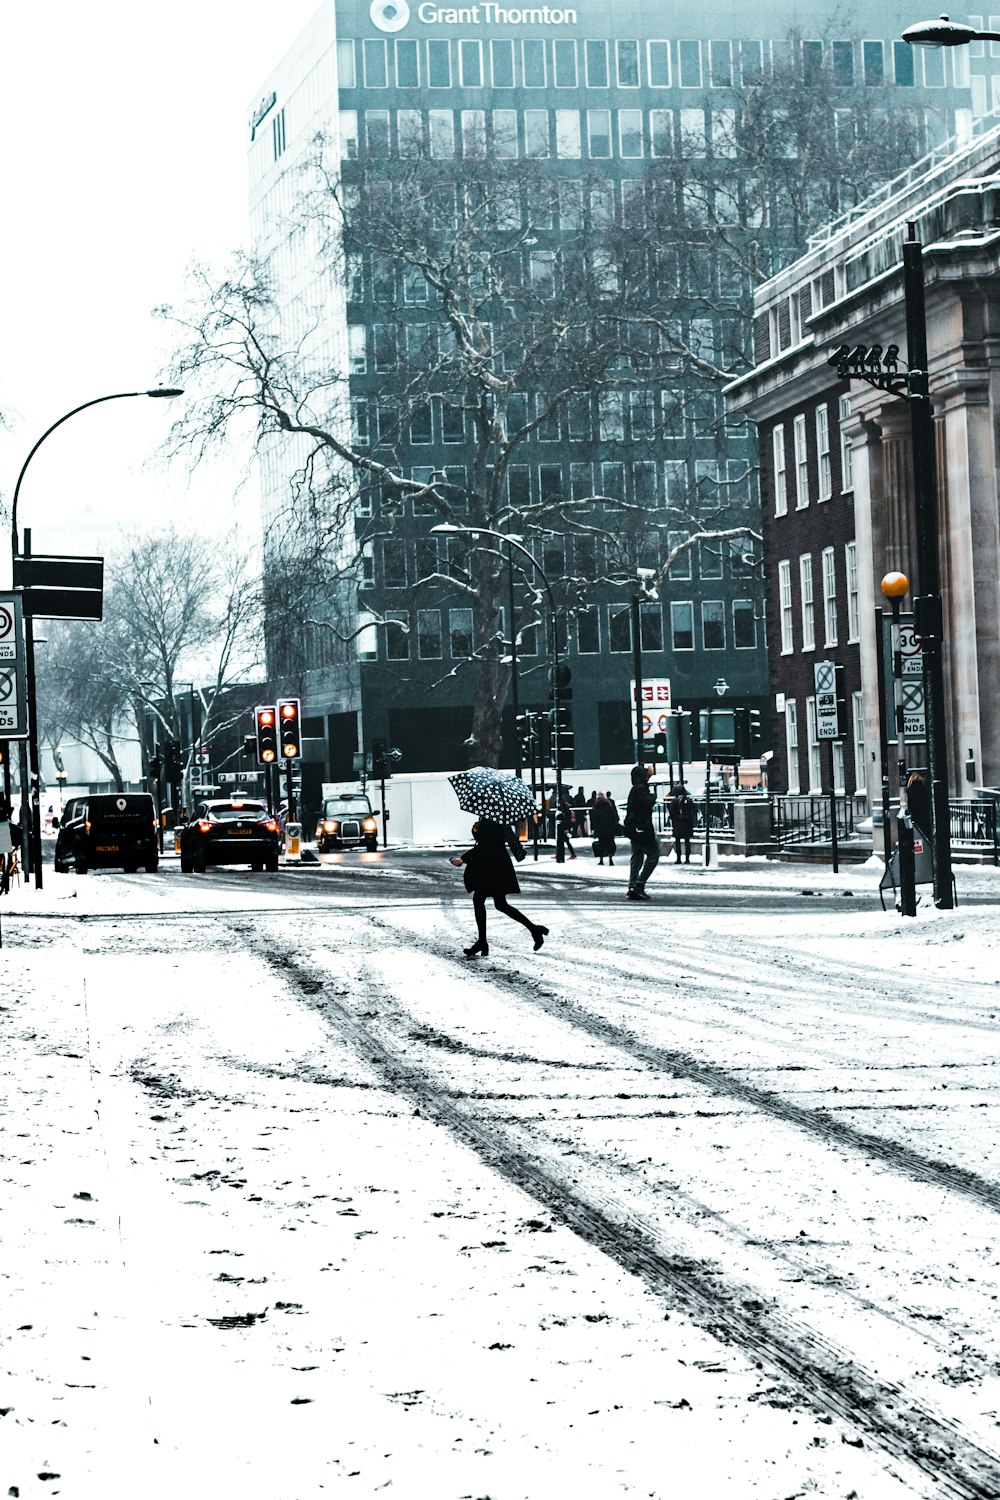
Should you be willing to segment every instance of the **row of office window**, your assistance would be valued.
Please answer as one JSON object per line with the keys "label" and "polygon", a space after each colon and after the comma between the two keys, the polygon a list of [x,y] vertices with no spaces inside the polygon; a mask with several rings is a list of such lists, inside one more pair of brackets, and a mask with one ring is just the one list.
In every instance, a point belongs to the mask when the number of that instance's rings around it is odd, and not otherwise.
{"label": "row of office window", "polygon": [[[738,538],[703,540],[682,548],[690,533],[652,528],[642,541],[640,565],[658,570],[676,546],[680,548],[668,571],[671,580],[692,580],[696,575],[703,581],[751,579],[755,574],[756,562],[748,541]],[[413,541],[395,536],[380,539],[382,589],[406,589],[434,577],[463,579],[467,571],[469,545],[463,537],[449,537],[442,548],[439,537],[425,536]],[[602,576],[608,564],[603,536],[588,534],[570,539],[556,535],[531,544],[530,549],[548,577],[553,580],[574,577],[590,582]],[[374,540],[363,545],[361,559],[363,588],[376,585]]]}
{"label": "row of office window", "polygon": [[[616,39],[455,39],[371,38],[358,43],[346,38],[337,43],[339,88],[379,89],[574,88],[603,89],[738,87],[757,84],[775,64],[789,59],[788,45],[771,40]],[[836,85],[850,86],[854,84],[941,87],[947,83],[944,53],[913,48],[902,41],[801,41],[799,57],[806,76],[828,69]],[[952,77],[956,87],[968,87],[968,63],[966,57],[952,57]]]}
{"label": "row of office window", "polygon": [[[820,643],[824,647],[837,646],[839,637],[837,563],[835,547],[826,547],[820,554],[820,594],[818,599],[814,586],[814,561],[811,553],[801,554],[797,563],[800,650],[811,653]],[[792,654],[795,649],[795,608],[793,592],[793,561],[783,558],[778,565],[780,649],[782,655]],[[844,564],[846,587],[847,638],[849,642],[858,642],[860,630],[857,554],[856,542],[852,541],[844,546]],[[822,628],[822,641],[818,638],[817,624]]]}
{"label": "row of office window", "polygon": [[[829,789],[822,744],[818,736],[815,696],[804,698],[805,718],[805,785],[802,777],[799,704],[795,699],[786,698],[784,707],[787,792],[817,795]],[[867,765],[862,697],[860,691],[851,694],[851,707],[855,774],[852,792],[866,791]],[[834,791],[846,792],[845,749],[842,741],[832,741]]]}
{"label": "row of office window", "polygon": [[[829,406],[825,403],[815,407],[811,427],[806,413],[799,413],[793,418],[790,433],[785,423],[776,424],[772,431],[772,464],[775,516],[787,515],[790,492],[794,494],[795,510],[806,509],[814,497],[819,503],[830,500],[833,493],[833,479]],[[853,491],[853,471],[851,441],[845,425],[851,413],[849,396],[840,396],[838,405],[841,493]],[[815,495],[810,481],[813,473],[816,477]]]}
{"label": "row of office window", "polygon": [[679,108],[512,109],[375,109],[338,111],[341,160],[359,159],[363,118],[365,154],[370,159],[429,157],[433,159],[480,158],[489,154],[506,161],[521,158],[575,160],[670,158],[681,152],[687,157],[710,155],[723,160],[738,157],[738,131],[736,110],[721,108],[709,111],[701,107]]}
{"label": "row of office window", "polygon": [[[569,500],[632,504],[653,512],[666,506],[700,516],[707,530],[714,515],[753,502],[751,464],[742,460],[680,460],[525,465],[510,465],[506,474],[505,497],[514,512]],[[424,485],[439,479],[449,507],[460,512],[467,507],[467,471],[465,465],[411,466],[407,476]],[[441,506],[430,496],[416,496],[409,500],[390,490],[382,504],[396,514],[410,512],[417,517],[438,515]],[[361,519],[372,516],[375,497],[370,487],[359,493],[356,512]],[[745,539],[732,538],[730,550],[733,558],[750,556],[751,547]],[[674,568],[686,567],[682,553]],[[672,573],[676,577],[691,576],[682,571]],[[736,577],[736,562],[731,569]]]}
{"label": "row of office window", "polygon": [[[544,417],[538,405],[533,417],[520,420],[520,402],[508,404],[506,431],[509,436],[519,433],[528,419],[539,422],[529,437],[538,443],[641,443],[659,441],[675,450],[699,439],[713,443],[720,437],[715,399],[710,393],[685,400],[677,390],[628,392],[612,391],[572,398]],[[407,411],[404,421],[412,445],[459,444],[466,440],[465,408],[445,397],[433,397]],[[393,442],[400,436],[402,416],[392,400],[357,396],[352,404],[354,437],[358,443]],[[401,330],[386,325],[382,346],[375,328],[373,369],[378,373],[396,368],[385,345],[396,342]],[[368,370],[360,338],[352,353],[352,373],[361,374]],[[405,367],[414,374],[421,368],[420,361]],[[706,357],[707,342],[701,341],[697,349]]]}
{"label": "row of office window", "polygon": [[[432,608],[386,612],[381,629],[370,619],[358,637],[360,659],[371,660],[379,656],[379,635],[382,639],[382,655],[388,661],[467,659],[475,653],[473,611],[465,606],[450,609]],[[754,606],[751,600],[671,601],[669,608],[670,648],[673,652],[722,651],[727,648],[727,613],[730,619],[729,638],[735,650],[755,650],[757,642]],[[574,622],[578,655],[629,654],[633,651],[631,605],[626,601],[579,611]],[[640,605],[640,635],[643,652],[662,652],[665,648],[663,606],[653,603]],[[544,648],[539,627],[533,626],[521,632],[517,647],[520,656],[535,657]],[[505,638],[506,619],[502,611],[498,626],[501,638]],[[696,638],[696,621],[701,630]]]}

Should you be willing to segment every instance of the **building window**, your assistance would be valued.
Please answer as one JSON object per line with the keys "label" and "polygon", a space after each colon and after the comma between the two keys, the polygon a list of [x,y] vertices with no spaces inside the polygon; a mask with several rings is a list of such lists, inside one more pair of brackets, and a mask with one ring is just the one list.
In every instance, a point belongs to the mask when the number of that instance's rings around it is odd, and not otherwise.
{"label": "building window", "polygon": [[836,646],[838,637],[837,626],[835,555],[834,549],[830,547],[823,550],[822,554],[825,642],[825,646]]}
{"label": "building window", "polygon": [[462,110],[461,116],[462,151],[466,158],[481,158],[486,155],[487,148],[486,129],[486,114],[484,110]]}
{"label": "building window", "polygon": [[588,464],[573,463],[570,467],[571,499],[577,501],[591,498],[594,492],[592,466]]}
{"label": "building window", "polygon": [[624,397],[622,392],[612,391],[600,392],[598,399],[599,417],[599,433],[601,441],[622,441],[624,437]]}
{"label": "building window", "polygon": [[600,613],[598,609],[591,607],[578,613],[576,622],[577,630],[577,649],[579,654],[600,654]]}
{"label": "building window", "polygon": [[800,789],[799,754],[797,705],[795,701],[786,699],[785,706],[786,769],[787,783],[788,793],[798,793]]}
{"label": "building window", "polygon": [[805,414],[800,414],[794,418],[793,437],[796,477],[796,508],[801,509],[809,506],[809,489],[806,420]]}
{"label": "building window", "polygon": [[867,788],[867,756],[863,704],[863,696],[861,692],[853,692],[851,696],[854,737],[855,767],[855,792],[864,792]]}
{"label": "building window", "polygon": [[749,600],[734,600],[732,605],[733,625],[733,644],[736,649],[756,649],[756,624],[753,601]]}
{"label": "building window", "polygon": [[431,156],[436,159],[452,159],[455,154],[455,138],[454,117],[452,111],[430,110],[429,115],[429,127]]}
{"label": "building window", "polygon": [[553,43],[554,63],[554,81],[556,87],[576,88],[578,82],[576,42],[572,40],[557,40]]}
{"label": "building window", "polygon": [[658,603],[640,603],[640,643],[643,651],[662,652],[664,647],[662,606]]}
{"label": "building window", "polygon": [[428,72],[428,85],[433,88],[451,88],[451,69],[450,46],[448,40],[429,40],[427,44]]}
{"label": "building window", "polygon": [[491,72],[493,87],[513,88],[514,84],[514,59],[513,40],[496,39],[490,41]]}
{"label": "building window", "polygon": [[366,328],[362,325],[348,325],[349,360],[351,373],[355,375],[363,375],[367,373],[366,335]]}
{"label": "building window", "polygon": [[619,110],[618,116],[620,156],[624,159],[634,159],[641,158],[643,154],[643,115],[641,110]]}
{"label": "building window", "polygon": [[385,110],[370,110],[365,112],[366,144],[368,156],[383,159],[388,158],[390,145],[389,124],[389,112]]}
{"label": "building window", "polygon": [[387,50],[385,40],[365,40],[363,44],[363,57],[365,86],[369,88],[386,88],[388,83],[387,72]]}
{"label": "building window", "polygon": [[667,157],[671,155],[673,143],[673,112],[668,109],[652,109],[650,113],[650,136],[651,154],[655,157]]}
{"label": "building window", "polygon": [[701,603],[702,629],[702,644],[704,650],[724,650],[726,642],[725,621],[725,605],[723,601],[706,600]]}
{"label": "building window", "polygon": [[406,543],[397,539],[385,539],[382,544],[383,568],[383,587],[388,588],[403,588],[407,586]]}
{"label": "building window", "polygon": [[839,403],[840,445],[841,461],[841,492],[852,492],[853,486],[852,440],[846,429],[846,424],[851,416],[850,396],[840,396]]}
{"label": "building window", "polygon": [[594,40],[585,42],[587,86],[592,88],[599,87],[608,87],[609,83],[607,44],[604,40]]}
{"label": "building window", "polygon": [[356,110],[341,110],[339,114],[340,153],[342,160],[356,160],[358,156],[359,137],[358,132],[358,115]]}
{"label": "building window", "polygon": [[862,41],[862,55],[864,79],[865,84],[869,86],[880,86],[884,81],[884,42],[878,41]]}
{"label": "building window", "polygon": [[593,109],[587,111],[588,141],[588,154],[593,159],[603,159],[611,157],[611,116],[609,110]]}
{"label": "building window", "polygon": [[386,624],[384,633],[386,658],[393,661],[408,660],[410,655],[408,621],[408,615],[401,613],[390,613],[385,616]]}
{"label": "building window", "polygon": [[897,86],[912,87],[915,81],[914,74],[914,51],[911,45],[902,41],[893,41],[894,80]]}
{"label": "building window", "polygon": [[441,613],[439,609],[417,610],[417,625],[418,655],[420,659],[440,659],[443,655]]}
{"label": "building window", "polygon": [[394,369],[397,363],[397,326],[393,324],[375,324],[373,331],[374,361],[376,370],[385,372]]}
{"label": "building window", "polygon": [[701,541],[699,545],[699,574],[702,579],[720,579],[723,575],[723,545],[721,541]]}
{"label": "building window", "polygon": [[504,159],[515,159],[518,155],[517,115],[514,110],[493,110],[492,120],[493,134],[493,147],[496,157]]}
{"label": "building window", "polygon": [[463,608],[454,608],[449,610],[450,656],[456,659],[467,659],[473,655],[473,613],[471,609]]}
{"label": "building window", "polygon": [[775,504],[774,516],[784,516],[787,512],[787,461],[785,447],[785,430],[783,424],[778,424],[773,428],[772,439]]}
{"label": "building window", "polygon": [[829,408],[824,404],[816,408],[816,434],[818,477],[818,500],[822,502],[830,499],[832,495],[832,472],[829,431]]}
{"label": "building window", "polygon": [[[834,83],[839,86],[849,86],[853,84],[854,78],[854,65],[853,44],[849,41],[841,41],[832,42],[832,62]],[[908,44],[900,43],[908,53],[912,59],[913,49]]]}
{"label": "building window", "polygon": [[410,419],[410,442],[415,445],[426,445],[432,442],[432,423],[431,408],[429,404],[425,402],[417,406],[412,413]]}
{"label": "building window", "polygon": [[627,88],[639,87],[639,45],[637,41],[619,40],[616,44],[617,68],[617,77],[618,87]]}
{"label": "building window", "polygon": [[710,82],[713,87],[731,88],[733,84],[732,53],[732,44],[727,40],[714,40],[709,43],[710,55]]}
{"label": "building window", "polygon": [[677,651],[694,651],[694,619],[693,604],[688,601],[673,601],[670,606],[671,616],[671,632],[672,650]]}
{"label": "building window", "polygon": [[651,87],[669,88],[671,83],[670,44],[666,41],[648,41],[647,48],[648,82]]}
{"label": "building window", "polygon": [[418,44],[415,40],[405,39],[396,39],[395,45],[396,81],[398,88],[414,88],[419,86],[419,55]]}
{"label": "building window", "polygon": [[818,734],[815,697],[809,695],[806,699],[808,767],[809,784],[808,788],[809,794],[819,794],[822,790],[822,770],[821,747]]}
{"label": "building window", "polygon": [[794,650],[793,631],[793,611],[790,560],[781,560],[778,566],[781,654],[789,654]]}
{"label": "building window", "polygon": [[356,70],[354,44],[352,40],[338,40],[336,44],[337,70],[337,81],[339,89],[352,89],[356,87]]}
{"label": "building window", "polygon": [[846,779],[845,772],[845,756],[843,740],[832,741],[833,781],[833,790],[842,794],[846,791],[845,783]]}
{"label": "building window", "polygon": [[549,111],[530,109],[524,111],[525,145],[525,156],[533,158],[547,158],[550,154],[549,131]]}
{"label": "building window", "polygon": [[627,603],[614,603],[609,606],[609,648],[612,653],[623,653],[632,651],[631,605]]}
{"label": "building window", "polygon": [[859,640],[860,630],[857,554],[857,543],[853,541],[845,544],[845,555],[847,592],[848,638],[851,643]]}
{"label": "building window", "polygon": [[697,40],[682,40],[678,42],[679,80],[681,88],[702,88],[701,42]]}
{"label": "building window", "polygon": [[[561,159],[579,159],[582,155],[580,112],[574,109],[557,109],[555,113],[556,117],[556,155]],[[560,181],[560,204],[562,200],[562,188],[567,185]]]}
{"label": "building window", "polygon": [[544,88],[546,84],[546,70],[545,43],[541,40],[523,40],[522,45],[523,83],[524,88]]}
{"label": "building window", "polygon": [[461,85],[466,88],[483,86],[483,74],[482,44],[479,40],[461,40],[459,44],[459,64]]}
{"label": "building window", "polygon": [[800,557],[800,592],[802,639],[802,651],[815,649],[815,631],[812,564],[811,554],[805,554]]}

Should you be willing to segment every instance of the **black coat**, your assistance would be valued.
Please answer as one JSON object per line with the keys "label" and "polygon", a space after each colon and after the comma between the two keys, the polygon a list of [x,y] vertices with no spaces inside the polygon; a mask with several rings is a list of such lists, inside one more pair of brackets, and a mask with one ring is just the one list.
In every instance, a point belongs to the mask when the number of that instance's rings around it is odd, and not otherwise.
{"label": "black coat", "polygon": [[689,839],[695,826],[696,814],[695,804],[687,793],[669,797],[667,805],[672,831],[675,838],[679,837]]}
{"label": "black coat", "polygon": [[595,802],[590,809],[591,831],[593,835],[595,851],[599,857],[612,856],[616,853],[615,837],[622,831],[617,808],[609,801]]}
{"label": "black coat", "polygon": [[633,784],[629,793],[626,811],[625,827],[626,835],[634,845],[644,848],[655,847],[657,840],[652,818],[652,811],[656,801],[656,794],[648,785]]}
{"label": "black coat", "polygon": [[489,896],[502,896],[519,893],[520,889],[509,850],[516,845],[515,836],[510,828],[482,817],[475,827],[475,845],[462,856],[464,867],[464,883],[468,891]]}

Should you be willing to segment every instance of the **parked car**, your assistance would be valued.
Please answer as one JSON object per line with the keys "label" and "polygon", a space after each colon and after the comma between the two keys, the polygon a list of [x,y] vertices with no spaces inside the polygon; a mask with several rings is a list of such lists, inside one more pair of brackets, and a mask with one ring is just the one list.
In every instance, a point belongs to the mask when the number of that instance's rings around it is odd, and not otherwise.
{"label": "parked car", "polygon": [[54,869],[63,873],[72,868],[81,876],[95,867],[120,867],[127,873],[133,873],[141,866],[150,874],[158,869],[159,855],[155,808],[152,796],[147,793],[101,794],[78,796],[67,803],[59,824],[54,854]]}
{"label": "parked car", "polygon": [[277,871],[279,863],[279,823],[269,812],[265,802],[238,798],[204,800],[196,806],[192,819],[182,827],[180,835],[180,858],[182,871],[203,873],[209,865],[249,864],[252,870]]}
{"label": "parked car", "polygon": [[316,826],[316,843],[319,853],[332,850],[365,847],[370,853],[378,850],[378,827],[368,796],[362,793],[341,793],[324,799],[323,809]]}

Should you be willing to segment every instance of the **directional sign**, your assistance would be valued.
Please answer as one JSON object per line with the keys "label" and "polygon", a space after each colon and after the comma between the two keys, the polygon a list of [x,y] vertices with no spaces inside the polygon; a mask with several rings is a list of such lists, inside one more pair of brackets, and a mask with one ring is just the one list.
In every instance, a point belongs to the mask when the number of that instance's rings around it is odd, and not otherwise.
{"label": "directional sign", "polygon": [[22,604],[20,595],[13,593],[0,594],[0,739],[27,739],[27,696],[26,691]]}

